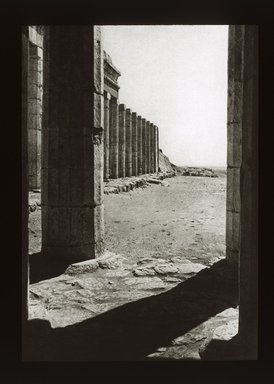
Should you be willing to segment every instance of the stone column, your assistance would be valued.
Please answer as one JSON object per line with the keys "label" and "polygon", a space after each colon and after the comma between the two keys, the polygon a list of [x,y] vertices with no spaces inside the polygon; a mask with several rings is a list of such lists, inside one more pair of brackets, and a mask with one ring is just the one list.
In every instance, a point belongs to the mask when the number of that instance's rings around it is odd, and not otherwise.
{"label": "stone column", "polygon": [[48,92],[43,129],[42,208],[42,252],[50,259],[74,262],[93,258],[101,254],[103,250],[104,221],[103,208],[103,132],[104,120],[103,71],[103,60],[100,27],[84,26],[51,26],[49,30],[49,56],[46,87]]}
{"label": "stone column", "polygon": [[110,110],[109,112],[110,106],[110,95],[108,92],[104,92],[104,179],[108,181],[110,173],[109,166],[109,130]]}
{"label": "stone column", "polygon": [[118,171],[119,167],[119,124],[118,126],[119,121],[119,117],[118,102],[116,98],[112,97],[111,96],[110,103],[110,133],[109,137],[110,149],[109,159],[110,163],[110,178],[115,179],[119,177]]}
{"label": "stone column", "polygon": [[139,175],[143,173],[142,170],[142,132],[142,117],[139,115],[137,118],[137,129],[138,133],[137,138],[138,136],[137,143],[137,174]]}
{"label": "stone column", "polygon": [[146,173],[147,161],[147,143],[146,126],[146,119],[144,118],[142,118],[142,174],[144,174]]}
{"label": "stone column", "polygon": [[229,263],[237,264],[239,260],[240,240],[240,170],[242,159],[242,119],[243,85],[243,71],[242,71],[244,35],[244,26],[238,25],[229,27],[229,44],[228,67],[228,100],[227,123],[227,183],[226,206],[227,211],[226,216],[226,257]]}
{"label": "stone column", "polygon": [[150,127],[151,135],[151,173],[154,173],[155,171],[155,140],[154,129],[154,125],[152,122]]}
{"label": "stone column", "polygon": [[126,166],[126,175],[127,177],[131,177],[132,175],[132,113],[130,108],[126,109],[126,147],[125,145],[126,158],[125,162]]}
{"label": "stone column", "polygon": [[126,176],[126,166],[125,168],[126,154],[126,115],[125,110],[126,108],[124,104],[120,104],[119,107],[119,124],[118,122],[119,130],[119,169],[118,173],[120,179]]}
{"label": "stone column", "polygon": [[[243,91],[242,124],[242,145],[240,177],[240,204],[241,208],[240,213],[241,226],[240,247],[240,294],[239,317],[239,334],[244,350],[245,359],[257,359],[258,351],[258,59],[258,26],[250,25],[244,26],[243,67]],[[237,45],[238,39],[242,40],[242,30],[237,30],[238,26],[233,26],[236,35],[234,40]]]}
{"label": "stone column", "polygon": [[137,113],[133,112],[132,115],[132,176],[137,176],[138,174],[138,128],[137,117]]}
{"label": "stone column", "polygon": [[29,42],[29,70],[28,93],[28,135],[28,158],[29,180],[29,190],[40,189],[41,185],[41,131],[42,109],[42,70],[43,52],[42,48]]}
{"label": "stone column", "polygon": [[156,128],[157,138],[157,165],[156,163],[157,168],[157,172],[159,172],[159,128],[157,127],[156,126],[157,130]]}
{"label": "stone column", "polygon": [[146,123],[146,158],[146,173],[150,173],[151,160],[150,156],[151,152],[151,135],[150,124],[151,124],[148,120]]}
{"label": "stone column", "polygon": [[154,172],[157,172],[158,171],[157,164],[157,155],[158,157],[157,148],[158,150],[157,145],[157,129],[156,125],[153,126],[154,136]]}
{"label": "stone column", "polygon": [[28,68],[29,64],[29,50],[28,31],[28,27],[23,27],[22,30],[22,72],[22,123],[21,134],[22,162],[22,213],[21,217],[22,229],[22,298],[22,333],[24,337],[25,328],[28,318],[28,301],[29,293],[28,295],[29,273],[28,246],[28,191],[29,187],[28,176],[28,108],[28,76],[29,72]]}

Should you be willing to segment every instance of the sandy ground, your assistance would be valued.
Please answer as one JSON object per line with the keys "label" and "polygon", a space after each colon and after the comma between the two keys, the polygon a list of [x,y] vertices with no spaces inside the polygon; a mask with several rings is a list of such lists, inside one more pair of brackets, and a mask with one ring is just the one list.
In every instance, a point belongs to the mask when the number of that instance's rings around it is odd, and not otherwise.
{"label": "sandy ground", "polygon": [[175,257],[201,263],[207,265],[225,256],[225,222],[226,178],[222,176],[218,178],[176,176],[166,180],[170,186],[149,185],[149,187],[136,189],[127,193],[115,194],[105,196],[105,214],[106,248],[113,252],[122,254],[128,258],[136,261],[141,257],[159,256],[168,259]]}
{"label": "sandy ground", "polygon": [[[170,186],[165,186],[150,184],[145,188],[139,188],[129,192],[117,194],[104,195],[105,215],[105,245],[107,250],[120,254],[135,262],[140,258],[161,256],[166,259],[177,257],[208,265],[225,256],[225,223],[226,178],[223,174],[218,178],[176,176],[165,180]],[[29,217],[29,253],[39,252],[41,248],[41,230],[40,226],[41,214],[41,209],[39,206],[36,211],[31,213]],[[32,194],[32,198],[39,198],[39,194]]]}

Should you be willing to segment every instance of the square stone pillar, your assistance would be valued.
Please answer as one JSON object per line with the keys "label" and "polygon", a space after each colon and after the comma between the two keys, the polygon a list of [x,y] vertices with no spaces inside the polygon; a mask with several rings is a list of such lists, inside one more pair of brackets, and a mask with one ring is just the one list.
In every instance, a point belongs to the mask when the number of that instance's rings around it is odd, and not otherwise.
{"label": "square stone pillar", "polygon": [[151,135],[151,172],[154,173],[155,171],[155,160],[154,162],[155,156],[155,138],[154,129],[154,125],[152,122],[150,127]]}
{"label": "square stone pillar", "polygon": [[126,111],[125,113],[126,108],[124,104],[120,104],[119,107],[119,124],[118,122],[119,130],[119,169],[118,173],[120,179],[126,176],[126,162],[125,164],[126,158]]}
{"label": "square stone pillar", "polygon": [[155,138],[156,154],[156,172],[159,172],[159,130],[157,126],[155,126],[155,132],[156,138]]}
{"label": "square stone pillar", "polygon": [[240,169],[242,161],[242,114],[243,92],[243,65],[244,43],[244,25],[229,26],[228,83],[228,100],[227,123],[227,184],[226,205],[227,209],[226,220],[226,256],[229,263],[234,264],[239,262],[240,240],[240,211],[241,207],[240,200]]}
{"label": "square stone pillar", "polygon": [[125,162],[126,168],[126,175],[127,177],[131,177],[132,175],[132,112],[130,108],[126,109],[126,144],[125,149],[126,157]]}
{"label": "square stone pillar", "polygon": [[146,123],[146,173],[150,173],[151,171],[151,133],[150,126],[151,124],[148,120]]}
{"label": "square stone pillar", "polygon": [[137,174],[139,175],[143,173],[142,170],[142,163],[143,159],[142,154],[142,117],[139,115],[137,118],[137,129],[138,133],[137,146]]}
{"label": "square stone pillar", "polygon": [[119,178],[118,168],[119,170],[119,118],[118,101],[115,97],[111,97],[110,102],[110,127],[109,125],[110,131],[109,129],[110,134],[109,138],[110,148],[110,153],[109,157],[110,165],[110,178],[115,179]]}
{"label": "square stone pillar", "polygon": [[[242,159],[240,173],[240,200],[241,206],[240,217],[241,227],[240,250],[240,294],[239,317],[239,331],[240,339],[244,348],[244,353],[247,359],[257,359],[258,351],[258,26],[250,25],[245,25],[244,30],[243,78],[242,131]],[[235,40],[237,43],[238,32],[236,32]]]}
{"label": "square stone pillar", "polygon": [[137,176],[138,174],[138,128],[137,113],[133,112],[132,115],[132,176]]}
{"label": "square stone pillar", "polygon": [[158,172],[157,161],[158,152],[157,139],[157,126],[155,125],[153,126],[154,134],[154,172]]}
{"label": "square stone pillar", "polygon": [[103,203],[103,132],[104,120],[103,71],[103,56],[100,27],[84,26],[50,26],[49,31],[49,37],[46,80],[47,93],[43,129],[42,208],[42,252],[50,258],[66,260],[73,262],[94,258],[102,253],[103,249],[104,224]]}
{"label": "square stone pillar", "polygon": [[110,175],[109,164],[109,131],[110,111],[110,95],[108,92],[104,92],[104,180],[108,180]]}
{"label": "square stone pillar", "polygon": [[29,43],[29,61],[28,101],[28,159],[29,181],[29,190],[40,189],[41,185],[41,132],[42,110],[42,95],[43,91],[42,86],[42,72],[43,50],[35,44]]}
{"label": "square stone pillar", "polygon": [[147,142],[146,125],[146,119],[144,118],[142,118],[142,174],[144,174],[146,173],[147,165]]}

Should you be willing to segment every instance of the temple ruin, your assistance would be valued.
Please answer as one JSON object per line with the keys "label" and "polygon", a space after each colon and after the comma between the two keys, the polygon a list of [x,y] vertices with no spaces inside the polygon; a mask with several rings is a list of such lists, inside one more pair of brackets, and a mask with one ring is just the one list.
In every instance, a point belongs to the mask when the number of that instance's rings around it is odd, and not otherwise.
{"label": "temple ruin", "polygon": [[[123,104],[119,104],[119,90],[118,79],[121,74],[102,47],[101,27],[95,26],[30,26],[23,27],[22,36],[22,237],[22,296],[23,358],[31,361],[36,351],[29,346],[37,323],[28,319],[29,272],[28,247],[28,190],[41,190],[42,228],[42,254],[49,266],[57,261],[65,260],[71,263],[97,258],[104,253],[104,209],[103,198],[104,180],[128,177],[158,172],[159,164],[159,130],[157,126]],[[226,220],[227,274],[239,275],[239,330],[236,350],[240,350],[244,359],[257,359],[257,315],[257,213],[258,183],[257,166],[258,104],[257,100],[258,86],[258,27],[251,25],[230,25],[229,31],[228,74],[227,167],[227,216]]]}

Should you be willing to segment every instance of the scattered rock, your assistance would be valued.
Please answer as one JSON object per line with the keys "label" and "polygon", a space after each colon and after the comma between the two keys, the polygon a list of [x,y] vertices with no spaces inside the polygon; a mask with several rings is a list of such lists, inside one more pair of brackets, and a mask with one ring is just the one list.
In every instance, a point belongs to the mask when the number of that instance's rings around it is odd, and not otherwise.
{"label": "scattered rock", "polygon": [[148,184],[149,183],[156,184],[162,184],[162,182],[160,180],[152,178],[151,178],[147,179]]}
{"label": "scattered rock", "polygon": [[98,269],[99,265],[98,261],[94,259],[90,260],[88,260],[81,262],[72,264],[68,267],[64,273],[67,274],[74,274],[89,273],[93,272]]}
{"label": "scattered rock", "polygon": [[96,259],[98,261],[99,265],[100,268],[105,269],[116,269],[122,265],[125,260],[126,262],[126,258],[111,252],[107,251],[102,255],[102,256]]}

